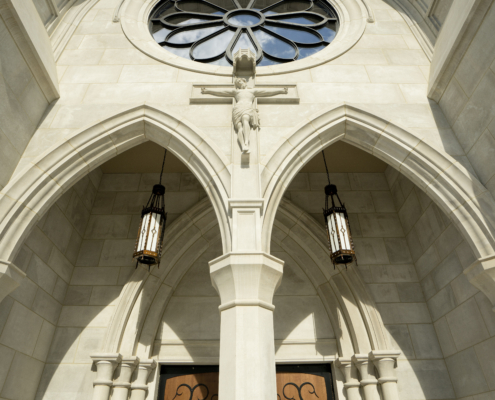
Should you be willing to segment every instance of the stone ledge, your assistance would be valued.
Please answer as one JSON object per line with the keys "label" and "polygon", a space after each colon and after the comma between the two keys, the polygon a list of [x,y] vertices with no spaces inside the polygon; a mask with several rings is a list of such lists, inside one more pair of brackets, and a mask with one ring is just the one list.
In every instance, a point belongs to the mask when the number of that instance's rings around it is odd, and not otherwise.
{"label": "stone ledge", "polygon": [[0,302],[9,294],[15,290],[19,286],[21,282],[26,276],[26,274],[12,263],[7,261],[0,260]]}

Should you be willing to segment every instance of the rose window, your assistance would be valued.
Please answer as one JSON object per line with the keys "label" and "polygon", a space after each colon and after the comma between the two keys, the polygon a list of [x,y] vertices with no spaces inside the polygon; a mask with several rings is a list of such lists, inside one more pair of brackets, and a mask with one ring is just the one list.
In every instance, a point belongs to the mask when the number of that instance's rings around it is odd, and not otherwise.
{"label": "rose window", "polygon": [[240,48],[250,49],[256,55],[258,66],[274,65],[305,58],[325,48],[335,38],[338,28],[337,14],[331,5],[325,0],[161,0],[152,11],[150,19],[150,29],[151,33],[160,46],[172,53],[187,59],[210,64],[228,66],[232,64],[233,56]]}

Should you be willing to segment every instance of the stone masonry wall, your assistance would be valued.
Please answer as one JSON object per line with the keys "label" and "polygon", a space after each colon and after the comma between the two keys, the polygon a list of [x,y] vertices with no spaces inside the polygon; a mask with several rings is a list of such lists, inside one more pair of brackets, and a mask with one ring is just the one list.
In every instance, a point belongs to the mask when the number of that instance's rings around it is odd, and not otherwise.
{"label": "stone masonry wall", "polygon": [[454,75],[441,98],[439,103],[447,119],[481,182],[495,195],[495,163],[493,162],[495,145],[495,120],[494,115],[495,93],[495,41],[491,40],[495,32],[495,2],[485,1],[480,4],[478,14],[487,12],[483,20],[457,68]]}
{"label": "stone masonry wall", "polygon": [[[104,174],[101,179],[93,206],[88,213],[88,222],[83,231],[79,251],[74,258],[74,266],[56,330],[38,390],[36,399],[64,400],[69,399],[88,400],[92,399],[93,377],[90,354],[99,350],[107,328],[113,315],[114,309],[122,288],[136,267],[132,257],[142,207],[150,197],[152,186],[158,182],[159,174]],[[205,196],[205,192],[191,173],[164,173],[163,180],[167,190],[165,200],[168,213],[167,225],[171,223],[182,213],[190,208]]]}
{"label": "stone masonry wall", "polygon": [[[390,190],[384,173],[353,173],[351,174],[330,174],[331,181],[337,185],[340,197],[347,207],[358,260],[358,269],[381,314],[383,321],[391,336],[392,345],[397,349],[402,351],[396,371],[399,378],[400,400],[439,399],[455,398],[447,369],[414,263],[415,258],[410,250],[401,219],[394,202],[395,193]],[[313,216],[323,226],[322,208],[324,201],[323,188],[327,183],[325,174],[304,174],[300,173],[289,188],[286,197]],[[411,191],[414,186],[409,183]]]}
{"label": "stone masonry wall", "polygon": [[14,263],[27,274],[19,287],[0,303],[0,398],[11,400],[29,400],[34,398],[49,352],[53,337],[57,335],[56,327],[59,321],[68,287],[71,281],[79,250],[102,173],[96,170],[78,182],[59,199],[33,229],[19,253]]}
{"label": "stone masonry wall", "polygon": [[[386,173],[416,269],[418,278],[422,288],[440,346],[436,346],[435,333],[428,327],[428,341],[424,340],[419,343],[425,356],[433,358],[444,358],[455,392],[456,398],[487,399],[495,396],[495,370],[493,361],[495,357],[495,314],[486,296],[470,284],[463,272],[475,259],[471,250],[454,225],[436,205],[420,190],[404,177],[389,166]],[[411,343],[416,347],[411,325],[402,325],[401,333],[397,327],[394,337],[401,348],[412,350]],[[386,314],[381,315],[386,318]]]}

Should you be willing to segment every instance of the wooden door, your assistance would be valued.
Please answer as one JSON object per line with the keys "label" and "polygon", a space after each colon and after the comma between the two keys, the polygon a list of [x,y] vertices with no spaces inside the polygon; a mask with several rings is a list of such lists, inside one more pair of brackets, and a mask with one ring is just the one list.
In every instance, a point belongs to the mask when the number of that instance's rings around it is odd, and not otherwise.
{"label": "wooden door", "polygon": [[[186,366],[161,366],[159,400],[218,400],[218,366],[196,366],[192,367]],[[333,393],[330,364],[325,364],[305,365],[277,365],[277,400],[334,400]]]}

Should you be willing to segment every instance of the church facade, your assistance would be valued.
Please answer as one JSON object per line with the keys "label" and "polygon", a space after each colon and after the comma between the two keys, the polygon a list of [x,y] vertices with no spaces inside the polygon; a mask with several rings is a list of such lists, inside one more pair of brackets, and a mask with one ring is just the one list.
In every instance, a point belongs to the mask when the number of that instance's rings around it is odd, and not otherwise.
{"label": "church facade", "polygon": [[483,0],[0,0],[0,400],[250,400],[486,400],[495,398],[495,23],[495,1]]}

